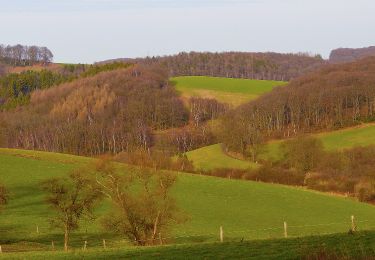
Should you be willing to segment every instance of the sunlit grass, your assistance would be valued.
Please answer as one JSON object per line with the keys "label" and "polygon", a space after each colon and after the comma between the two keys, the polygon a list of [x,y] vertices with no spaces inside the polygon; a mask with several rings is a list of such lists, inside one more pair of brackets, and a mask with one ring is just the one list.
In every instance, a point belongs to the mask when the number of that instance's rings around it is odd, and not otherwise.
{"label": "sunlit grass", "polygon": [[171,81],[176,87],[183,97],[191,97],[214,98],[221,102],[228,103],[235,106],[245,103],[251,100],[255,99],[261,95],[270,91],[275,87],[287,84],[286,82],[279,81],[257,80],[241,79],[195,76],[188,76],[186,77],[176,77],[171,79]]}

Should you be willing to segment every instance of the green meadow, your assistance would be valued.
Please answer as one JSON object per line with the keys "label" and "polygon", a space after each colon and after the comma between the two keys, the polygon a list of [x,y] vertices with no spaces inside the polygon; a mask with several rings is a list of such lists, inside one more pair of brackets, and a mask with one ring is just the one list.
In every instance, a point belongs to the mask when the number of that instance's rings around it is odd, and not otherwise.
{"label": "green meadow", "polygon": [[[285,220],[288,224],[288,233],[289,237],[328,233],[346,232],[350,227],[350,216],[355,214],[359,230],[365,230],[375,226],[375,206],[358,202],[348,198],[332,196],[321,193],[285,186],[246,181],[224,179],[212,177],[182,173],[178,173],[178,181],[173,191],[179,206],[183,211],[187,219],[186,223],[174,226],[168,241],[174,243],[214,242],[219,240],[219,226],[223,227],[226,241],[237,241],[242,238],[249,239],[259,239],[280,238],[284,236],[283,224]],[[38,186],[41,181],[54,177],[65,176],[70,170],[90,162],[92,159],[68,155],[17,150],[0,149],[0,181],[5,184],[11,194],[11,201],[0,214],[0,242],[5,249],[9,247],[16,251],[20,248],[46,250],[51,248],[51,241],[55,241],[56,248],[61,250],[63,237],[61,233],[49,227],[49,218],[54,214],[44,202],[44,194]],[[99,217],[93,222],[84,221],[81,228],[72,235],[72,248],[81,248],[85,239],[90,247],[99,247],[102,243],[102,239],[106,239],[108,247],[130,246],[128,242],[117,236],[106,232],[101,227]],[[109,204],[104,201],[97,210],[96,214],[100,216],[108,212]]]}
{"label": "green meadow", "polygon": [[215,77],[196,76],[188,76],[184,77],[176,77],[171,79],[172,82],[183,97],[188,98],[192,97],[213,98],[221,102],[227,103],[236,106],[247,102],[248,101],[255,99],[261,95],[270,91],[275,87],[287,84],[287,82],[278,81],[258,80],[224,78]]}
{"label": "green meadow", "polygon": [[249,161],[240,160],[235,158],[233,158],[224,153],[221,144],[215,144],[191,151],[186,153],[188,159],[192,161],[195,169],[210,170],[222,168],[247,169],[257,167],[256,164]]}
{"label": "green meadow", "polygon": [[[306,255],[315,256],[319,252],[321,257],[323,252],[331,252],[338,259],[368,259],[375,254],[375,232],[362,232],[355,235],[341,234],[308,237],[302,238],[281,239],[250,241],[246,241],[241,242],[237,241],[220,243],[212,243],[190,244],[161,246],[141,248],[141,247],[109,249],[99,249],[77,250],[67,253],[59,251],[55,252],[39,252],[0,254],[0,259],[96,259],[174,259],[268,259],[300,259]],[[311,258],[314,259],[328,259],[326,258]]]}
{"label": "green meadow", "polygon": [[[348,149],[356,147],[364,146],[375,145],[375,124],[365,124],[354,127],[335,131],[321,133],[312,135],[321,140],[326,150],[341,150]],[[279,140],[277,141],[272,141],[265,145],[261,158],[266,159],[276,160],[280,158],[281,154],[280,146],[284,140]]]}

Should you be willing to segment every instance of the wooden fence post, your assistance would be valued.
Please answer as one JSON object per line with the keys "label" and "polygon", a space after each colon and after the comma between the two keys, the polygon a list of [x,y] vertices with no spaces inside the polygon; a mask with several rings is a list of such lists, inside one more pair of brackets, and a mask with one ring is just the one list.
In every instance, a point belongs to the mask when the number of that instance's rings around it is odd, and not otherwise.
{"label": "wooden fence post", "polygon": [[287,238],[288,237],[287,228],[287,222],[284,221],[284,237]]}
{"label": "wooden fence post", "polygon": [[56,250],[55,249],[54,241],[51,242],[52,248],[52,250]]}
{"label": "wooden fence post", "polygon": [[0,253],[2,253],[2,246],[0,244]]}
{"label": "wooden fence post", "polygon": [[351,228],[352,232],[355,232],[356,231],[355,218],[353,214],[351,217]]}
{"label": "wooden fence post", "polygon": [[222,243],[224,239],[223,228],[224,227],[220,226],[220,242]]}
{"label": "wooden fence post", "polygon": [[39,234],[39,226],[37,224],[36,229],[37,234]]}
{"label": "wooden fence post", "polygon": [[87,241],[84,242],[84,246],[83,250],[86,251],[87,247]]}
{"label": "wooden fence post", "polygon": [[106,241],[107,240],[103,239],[103,248],[106,249]]}

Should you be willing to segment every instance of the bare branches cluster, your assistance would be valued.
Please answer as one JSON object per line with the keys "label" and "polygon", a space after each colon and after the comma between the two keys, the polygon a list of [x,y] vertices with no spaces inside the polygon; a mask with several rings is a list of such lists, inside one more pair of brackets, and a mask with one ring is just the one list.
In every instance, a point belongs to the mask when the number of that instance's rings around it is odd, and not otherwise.
{"label": "bare branches cluster", "polygon": [[134,60],[142,64],[158,64],[166,66],[171,76],[211,76],[237,78],[245,78],[271,80],[279,80],[286,81],[302,75],[307,72],[314,70],[326,63],[319,54],[315,56],[303,53],[295,54],[284,54],[268,52],[264,53],[234,52],[215,53],[205,52],[194,52],[186,53],[184,52],[177,55],[160,57],[156,57]]}
{"label": "bare branches cluster", "polygon": [[47,47],[33,46],[27,46],[18,44],[13,46],[9,45],[4,45],[0,44],[0,62],[13,66],[22,66],[33,65],[39,63],[46,65],[53,61],[53,55],[51,51]]}

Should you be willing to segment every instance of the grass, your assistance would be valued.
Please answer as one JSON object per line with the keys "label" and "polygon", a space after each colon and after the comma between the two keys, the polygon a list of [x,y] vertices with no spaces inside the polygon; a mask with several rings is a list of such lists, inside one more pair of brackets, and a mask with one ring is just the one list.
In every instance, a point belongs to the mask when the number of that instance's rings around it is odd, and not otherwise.
{"label": "grass", "polygon": [[[8,254],[1,254],[0,259],[120,259],[221,259],[300,259],[304,256],[325,252],[338,257],[335,259],[370,259],[370,257],[375,255],[375,232],[364,232],[353,235],[342,234],[292,239],[285,239],[237,242],[211,243],[181,245],[163,246],[143,248],[133,248],[104,250],[90,249],[86,251],[78,250],[69,253],[57,252],[39,252]],[[330,259],[328,258],[312,258],[315,259]]]}
{"label": "grass", "polygon": [[[357,202],[353,200],[285,186],[246,181],[232,180],[189,174],[179,173],[178,181],[173,191],[179,206],[189,218],[187,222],[173,228],[169,242],[179,244],[201,242],[214,242],[218,240],[219,227],[223,225],[226,241],[237,241],[242,238],[253,239],[279,238],[283,236],[283,222],[287,220],[289,227],[288,232],[290,236],[305,236],[315,234],[345,232],[350,228],[350,216],[355,215],[358,222],[358,227],[361,231],[375,226],[375,206]],[[49,229],[48,220],[52,213],[44,201],[44,194],[39,188],[39,182],[52,177],[63,176],[72,169],[91,160],[87,158],[58,154],[17,150],[0,149],[0,181],[5,184],[11,193],[11,199],[9,204],[0,214],[0,244],[12,246],[17,250],[28,250],[32,248],[43,250],[50,248],[51,240],[55,241],[56,248],[61,250],[63,237],[58,231]],[[72,235],[72,246],[77,249],[82,247],[83,241],[87,240],[90,247],[98,248],[105,238],[109,247],[117,248],[130,245],[113,234],[107,233],[101,230],[98,218],[94,223],[84,222],[81,229]],[[108,211],[108,203],[103,203],[97,211],[98,216]],[[39,226],[39,235],[35,230]]]}
{"label": "grass", "polygon": [[206,98],[214,98],[221,102],[227,103],[236,106],[247,102],[248,101],[255,99],[261,95],[270,91],[275,87],[287,84],[286,82],[278,81],[257,80],[241,79],[224,78],[200,76],[189,76],[185,77],[176,77],[171,79],[172,83],[174,83],[177,90],[181,93],[183,97],[188,98],[196,96]]}
{"label": "grass", "polygon": [[316,135],[322,140],[327,150],[339,150],[361,146],[367,146],[375,143],[375,124],[366,124],[356,127],[350,128],[337,131],[329,132]]}
{"label": "grass", "polygon": [[[362,146],[375,145],[375,124],[363,124],[358,126],[341,130],[321,133],[313,135],[314,136],[322,141],[325,149],[329,151],[338,150],[350,149],[350,148]],[[260,156],[264,159],[268,159],[275,160],[279,159],[281,155],[281,151],[280,147],[283,141],[281,140],[269,142],[264,148],[263,154]]]}
{"label": "grass", "polygon": [[186,153],[189,160],[193,161],[194,167],[197,169],[207,170],[211,170],[219,168],[225,168],[244,169],[257,167],[257,165],[251,162],[237,159],[231,157],[225,154],[220,144],[215,144],[191,151]]}

